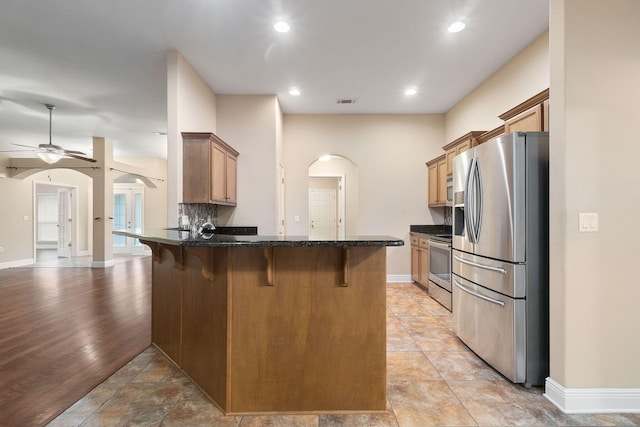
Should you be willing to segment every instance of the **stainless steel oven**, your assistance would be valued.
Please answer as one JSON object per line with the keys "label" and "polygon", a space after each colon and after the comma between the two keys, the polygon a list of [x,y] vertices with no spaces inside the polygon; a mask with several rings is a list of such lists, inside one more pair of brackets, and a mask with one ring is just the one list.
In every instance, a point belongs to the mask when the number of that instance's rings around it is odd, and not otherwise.
{"label": "stainless steel oven", "polygon": [[451,262],[451,237],[446,235],[432,236],[429,239],[428,249],[429,257],[429,284],[428,291],[429,295],[450,311],[452,310]]}

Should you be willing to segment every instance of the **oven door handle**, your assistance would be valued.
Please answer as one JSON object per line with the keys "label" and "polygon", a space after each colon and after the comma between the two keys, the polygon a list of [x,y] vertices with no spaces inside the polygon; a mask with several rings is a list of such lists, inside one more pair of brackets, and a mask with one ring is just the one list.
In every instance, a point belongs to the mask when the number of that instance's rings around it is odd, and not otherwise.
{"label": "oven door handle", "polygon": [[497,272],[501,274],[505,274],[508,272],[504,269],[499,267],[494,267],[481,264],[466,260],[456,255],[454,255],[454,259],[455,259],[460,262],[475,267],[488,270]]}
{"label": "oven door handle", "polygon": [[437,248],[445,249],[446,250],[450,250],[451,248],[450,244],[446,243],[443,243],[432,240],[429,240],[429,246],[433,246]]}
{"label": "oven door handle", "polygon": [[498,300],[482,295],[471,290],[467,288],[461,284],[455,279],[453,279],[454,284],[461,290],[473,296],[489,302],[501,306],[499,307],[504,307],[505,303],[502,301]]}

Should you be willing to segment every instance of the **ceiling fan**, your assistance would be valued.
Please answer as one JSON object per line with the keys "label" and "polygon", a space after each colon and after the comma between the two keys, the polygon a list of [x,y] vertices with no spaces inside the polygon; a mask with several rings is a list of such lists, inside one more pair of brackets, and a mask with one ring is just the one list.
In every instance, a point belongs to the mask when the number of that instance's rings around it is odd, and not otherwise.
{"label": "ceiling fan", "polygon": [[49,144],[41,144],[37,147],[13,143],[12,145],[29,148],[36,153],[37,156],[49,164],[53,164],[60,160],[63,157],[69,157],[91,162],[96,162],[96,160],[87,156],[85,153],[78,151],[64,149],[57,145],[52,145],[52,112],[55,108],[55,106],[51,104],[44,104],[47,109],[49,109]]}

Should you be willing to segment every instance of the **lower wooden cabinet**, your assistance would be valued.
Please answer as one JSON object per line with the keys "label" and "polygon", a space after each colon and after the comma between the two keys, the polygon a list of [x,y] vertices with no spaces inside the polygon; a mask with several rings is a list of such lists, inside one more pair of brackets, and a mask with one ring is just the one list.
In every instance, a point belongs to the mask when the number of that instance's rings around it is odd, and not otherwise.
{"label": "lower wooden cabinet", "polygon": [[411,252],[412,256],[411,261],[411,272],[412,280],[428,288],[429,272],[429,263],[428,242],[428,238],[412,233],[411,236]]}

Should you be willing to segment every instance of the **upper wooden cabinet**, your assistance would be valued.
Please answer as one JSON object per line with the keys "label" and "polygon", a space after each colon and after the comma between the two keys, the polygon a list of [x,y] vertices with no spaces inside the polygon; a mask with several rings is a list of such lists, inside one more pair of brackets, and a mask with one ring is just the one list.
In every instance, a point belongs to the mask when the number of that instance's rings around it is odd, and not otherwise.
{"label": "upper wooden cabinet", "polygon": [[485,133],[485,131],[472,131],[444,146],[443,149],[446,153],[446,174],[451,175],[453,171],[452,166],[453,158],[457,155],[477,145],[477,137]]}
{"label": "upper wooden cabinet", "polygon": [[505,121],[505,133],[510,133],[520,131],[546,131],[544,122],[548,122],[548,118],[545,120],[545,103],[548,110],[549,88],[535,95],[522,103],[499,116],[499,118]]}
{"label": "upper wooden cabinet", "polygon": [[183,203],[208,203],[232,206],[237,206],[237,162],[238,152],[213,133],[182,133],[183,141]]}
{"label": "upper wooden cabinet", "polygon": [[441,156],[426,163],[428,170],[428,203],[429,207],[437,207],[446,205],[446,190],[447,168],[447,164],[446,155],[441,155]]}

